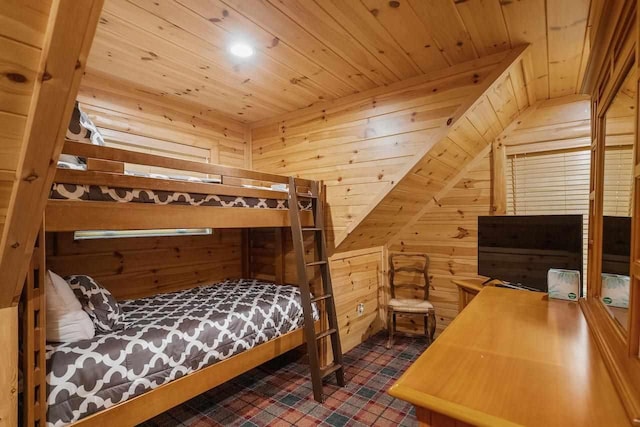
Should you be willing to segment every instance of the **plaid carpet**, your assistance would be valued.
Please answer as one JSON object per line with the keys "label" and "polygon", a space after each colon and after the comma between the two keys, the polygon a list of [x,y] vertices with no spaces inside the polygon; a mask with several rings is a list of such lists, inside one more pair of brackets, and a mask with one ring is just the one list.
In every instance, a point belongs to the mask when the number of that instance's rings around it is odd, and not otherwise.
{"label": "plaid carpet", "polygon": [[235,426],[249,427],[262,426],[412,426],[417,425],[414,408],[409,404],[391,397],[385,392],[404,371],[427,347],[426,340],[417,338],[396,337],[395,344],[391,350],[385,350],[386,335],[381,332],[344,355],[347,385],[344,389],[337,387],[334,375],[325,380],[324,392],[327,397],[324,404],[317,403],[313,398],[307,365],[300,360],[288,361],[286,355],[250,371],[144,423],[139,427],[190,427]]}

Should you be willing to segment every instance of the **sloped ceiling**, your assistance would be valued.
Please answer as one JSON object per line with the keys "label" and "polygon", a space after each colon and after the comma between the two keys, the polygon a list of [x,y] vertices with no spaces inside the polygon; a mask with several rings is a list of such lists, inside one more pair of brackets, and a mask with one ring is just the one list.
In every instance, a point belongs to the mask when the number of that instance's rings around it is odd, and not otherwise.
{"label": "sloped ceiling", "polygon": [[383,244],[437,195],[448,187],[468,162],[475,158],[522,111],[535,102],[535,91],[532,77],[530,48],[522,47],[509,52],[497,54],[400,82],[385,88],[375,89],[330,103],[287,114],[252,128],[253,168],[274,173],[297,176],[324,181],[326,192],[330,246],[334,245],[341,251]]}
{"label": "sloped ceiling", "polygon": [[[486,155],[486,148],[525,110],[536,101],[526,76],[529,60],[530,48],[514,50],[476,87],[458,107],[450,119],[440,127],[435,145],[426,147],[406,164],[391,184],[377,195],[372,201],[349,225],[344,234],[335,236],[335,247],[337,252],[361,249],[367,247],[383,245],[418,218],[459,180],[467,165],[478,157]],[[520,87],[514,91],[513,82],[522,82]]]}
{"label": "sloped ceiling", "polygon": [[[533,86],[538,100],[576,93],[584,71],[589,51],[587,28],[590,0],[348,0],[107,0],[89,60],[87,74],[93,81],[115,82],[169,102],[182,100],[196,104],[195,111],[205,107],[246,122],[253,122],[432,72],[526,44],[531,44]],[[257,54],[247,60],[229,55],[228,46],[235,41],[244,41],[254,46]]]}

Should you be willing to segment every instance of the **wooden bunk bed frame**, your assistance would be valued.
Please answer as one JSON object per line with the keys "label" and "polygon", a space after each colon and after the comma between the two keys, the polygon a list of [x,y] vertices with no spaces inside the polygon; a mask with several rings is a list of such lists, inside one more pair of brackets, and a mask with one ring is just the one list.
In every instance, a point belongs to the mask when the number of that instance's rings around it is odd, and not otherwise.
{"label": "wooden bunk bed frame", "polygon": [[[264,187],[273,184],[289,184],[289,177],[212,164],[170,158],[162,156],[76,142],[66,141],[62,153],[87,158],[88,170],[57,169],[54,182],[97,185],[190,193],[209,194],[287,200],[288,192],[243,187],[243,184],[257,184]],[[141,203],[94,202],[59,200],[49,200],[45,212],[46,231],[110,230],[178,228],[228,228],[291,227],[288,209],[253,209],[241,207],[227,207],[221,208],[208,206],[162,205]],[[221,184],[160,179],[128,175],[124,174],[124,163],[210,175],[220,176]],[[299,193],[306,194],[315,182],[306,179],[296,178]],[[306,210],[302,215],[302,226],[311,225],[313,220],[311,212]]]}
{"label": "wooden bunk bed frame", "polygon": [[[46,337],[45,274],[46,270],[45,231],[112,230],[172,228],[231,228],[292,227],[289,209],[265,209],[107,202],[54,200],[50,199],[47,203],[43,224],[39,233],[23,291],[21,321],[21,369],[23,373],[23,426],[45,427],[47,412],[46,375]],[[57,169],[55,182],[100,185],[127,188],[134,188],[275,199],[288,199],[289,192],[242,187],[244,183],[267,185],[271,183],[290,184],[290,177],[216,165],[175,159],[143,153],[66,141],[63,153],[87,158],[88,170]],[[151,418],[305,343],[309,333],[305,328],[300,328],[248,350],[91,415],[72,424],[76,426],[92,426],[135,425]],[[123,174],[126,163],[220,176],[221,184],[157,179]],[[319,183],[308,180],[295,178],[296,194],[305,197],[313,191],[317,197]],[[314,219],[311,211],[301,211],[299,216],[303,226],[313,226]],[[324,306],[320,305],[321,320],[315,322],[311,333],[322,331]],[[249,273],[248,257],[242,254],[242,273]],[[243,248],[247,243],[247,233],[243,233]],[[325,355],[320,346],[320,356]]]}

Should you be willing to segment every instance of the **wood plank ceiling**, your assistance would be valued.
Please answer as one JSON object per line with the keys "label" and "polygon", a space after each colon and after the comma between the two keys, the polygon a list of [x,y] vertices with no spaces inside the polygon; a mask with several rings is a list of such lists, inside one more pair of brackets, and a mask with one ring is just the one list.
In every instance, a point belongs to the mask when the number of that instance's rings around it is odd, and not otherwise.
{"label": "wood plank ceiling", "polygon": [[[589,53],[587,25],[590,0],[199,0],[107,0],[90,56],[87,73],[93,82],[102,81],[151,95],[194,103],[246,122],[253,122],[460,63],[527,43],[532,44],[533,70],[537,99],[546,99],[577,93]],[[234,41],[244,41],[254,46],[257,54],[245,60],[228,54],[228,46]]]}

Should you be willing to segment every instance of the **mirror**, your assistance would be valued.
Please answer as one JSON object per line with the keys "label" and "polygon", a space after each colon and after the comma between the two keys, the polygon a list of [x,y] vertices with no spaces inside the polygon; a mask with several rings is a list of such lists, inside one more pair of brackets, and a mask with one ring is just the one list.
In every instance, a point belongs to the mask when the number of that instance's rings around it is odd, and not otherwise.
{"label": "mirror", "polygon": [[614,319],[626,330],[628,329],[629,295],[630,287],[630,252],[632,199],[633,189],[633,147],[635,136],[636,96],[636,67],[633,63],[622,85],[618,90],[605,116],[605,145],[604,162],[602,263],[600,299]]}

